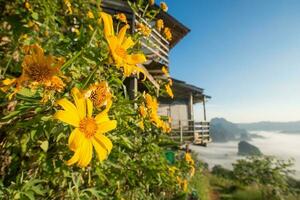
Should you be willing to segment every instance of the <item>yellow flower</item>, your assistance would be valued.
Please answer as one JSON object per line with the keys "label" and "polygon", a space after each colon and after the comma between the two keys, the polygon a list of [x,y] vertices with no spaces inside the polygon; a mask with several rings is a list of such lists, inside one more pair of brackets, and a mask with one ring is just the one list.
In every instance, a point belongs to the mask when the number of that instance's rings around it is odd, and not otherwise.
{"label": "yellow flower", "polygon": [[72,6],[69,0],[64,0],[64,2],[67,7],[67,14],[73,14],[72,7]]}
{"label": "yellow flower", "polygon": [[111,106],[111,102],[110,101],[104,110],[94,117],[92,116],[93,112],[93,104],[90,99],[84,98],[83,93],[82,95],[76,87],[71,90],[75,105],[68,100],[64,98],[65,99],[58,100],[57,104],[61,106],[65,110],[60,110],[55,113],[54,118],[73,126],[75,128],[69,137],[68,141],[69,147],[74,153],[73,157],[69,160],[67,162],[68,165],[72,165],[76,163],[81,167],[85,167],[91,162],[94,147],[98,155],[99,160],[102,161],[106,159],[110,153],[113,145],[110,139],[103,134],[116,128],[117,124],[115,120],[110,120],[108,116],[108,112]]}
{"label": "yellow flower", "polygon": [[156,98],[151,96],[152,95],[147,94],[145,95],[146,105],[147,107],[150,112],[150,118],[151,122],[152,122],[159,128],[161,128],[163,126],[163,122],[160,118],[157,113],[159,105]]}
{"label": "yellow flower", "polygon": [[142,104],[139,108],[139,111],[142,117],[145,118],[147,115],[147,108],[143,105]]}
{"label": "yellow flower", "polygon": [[168,169],[170,173],[171,176],[174,176],[175,172],[179,169],[177,167],[173,166],[172,167],[168,167]]}
{"label": "yellow flower", "polygon": [[90,99],[95,107],[98,108],[102,107],[102,106],[106,105],[111,101],[112,95],[109,88],[108,83],[105,81],[101,81],[103,82],[92,84],[86,92],[85,90],[85,97]]}
{"label": "yellow flower", "polygon": [[172,98],[174,98],[174,95],[172,90],[169,84],[166,84],[165,87],[167,94]]}
{"label": "yellow flower", "polygon": [[194,160],[192,158],[190,153],[186,153],[185,155],[185,159],[188,164],[193,165],[194,165]]}
{"label": "yellow flower", "polygon": [[128,23],[127,20],[127,18],[125,14],[123,13],[119,13],[115,15],[116,19],[126,24]]}
{"label": "yellow flower", "polygon": [[87,12],[87,17],[91,19],[94,19],[94,14],[90,11]]}
{"label": "yellow flower", "polygon": [[117,36],[116,36],[114,32],[113,23],[111,15],[107,14],[108,13],[101,12],[101,16],[103,20],[104,24],[104,33],[110,49],[110,52],[114,61],[115,65],[119,68],[123,68],[124,72],[124,75],[127,77],[133,74],[141,72],[144,73],[144,72],[141,68],[137,66],[137,64],[141,64],[145,62],[146,61],[146,57],[142,53],[130,54],[126,51],[135,45],[131,37],[125,37],[127,29],[129,28],[129,24],[122,27]]}
{"label": "yellow flower", "polygon": [[156,0],[149,0],[149,5],[154,5],[155,1]]}
{"label": "yellow flower", "polygon": [[61,92],[65,85],[59,76],[61,72],[60,73],[60,68],[63,63],[63,59],[52,56],[45,56],[42,48],[39,45],[35,44],[33,45],[25,46],[24,48],[25,56],[22,63],[22,74],[20,77],[11,79],[6,79],[1,83],[5,86],[1,87],[1,91],[6,91],[10,88],[13,88],[14,92],[9,95],[9,99],[19,91],[23,87],[29,86],[32,90],[38,86],[42,86],[45,90],[52,91],[56,91]]}
{"label": "yellow flower", "polygon": [[168,10],[168,7],[166,3],[165,2],[161,2],[160,4],[160,8],[165,12],[169,11]]}
{"label": "yellow flower", "polygon": [[177,178],[178,185],[180,185],[180,187],[184,190],[182,191],[187,192],[188,186],[187,180],[186,179],[182,180],[181,178],[177,176],[176,178]]}
{"label": "yellow flower", "polygon": [[165,27],[164,30],[164,35],[167,40],[170,41],[172,40],[172,33],[170,29],[171,28]]}
{"label": "yellow flower", "polygon": [[173,81],[170,77],[168,80],[168,83],[171,87],[173,85]]}
{"label": "yellow flower", "polygon": [[195,167],[193,166],[191,166],[190,175],[192,178],[194,176],[195,172]]}
{"label": "yellow flower", "polygon": [[184,192],[187,192],[188,188],[188,183],[186,179],[185,178],[182,182],[182,188]]}
{"label": "yellow flower", "polygon": [[25,7],[27,10],[31,10],[31,6],[29,2],[27,0],[25,3]]}
{"label": "yellow flower", "polygon": [[6,78],[6,79],[2,81],[2,86],[0,88],[3,92],[7,92],[11,86],[15,84],[17,80],[16,78],[11,78],[13,79]]}
{"label": "yellow flower", "polygon": [[170,123],[163,122],[162,120],[162,125],[161,125],[163,132],[168,133],[170,133],[172,129],[171,128],[169,124]]}
{"label": "yellow flower", "polygon": [[65,85],[62,81],[57,75],[61,74],[60,73],[60,68],[64,62],[63,59],[52,56],[45,56],[42,48],[39,45],[36,44],[32,45],[23,47],[26,54],[23,60],[22,65],[23,70],[20,78],[19,76],[19,84],[23,84],[30,81],[30,85],[41,85],[46,87],[46,89],[61,91]]}
{"label": "yellow flower", "polygon": [[148,26],[141,23],[138,23],[137,26],[137,30],[141,33],[143,33],[141,34],[147,37],[149,37],[151,33],[151,30]]}
{"label": "yellow flower", "polygon": [[164,66],[163,66],[161,70],[162,70],[163,74],[167,77],[170,77],[168,69]]}
{"label": "yellow flower", "polygon": [[139,121],[141,122],[138,122],[138,126],[143,130],[144,130],[144,125],[143,121]]}
{"label": "yellow flower", "polygon": [[164,28],[164,21],[162,19],[158,19],[156,22],[156,28],[157,28],[159,32]]}
{"label": "yellow flower", "polygon": [[6,79],[2,81],[2,83],[0,87],[0,91],[1,89],[5,94],[11,87],[12,89],[15,85],[16,87],[15,89],[14,87],[14,92],[8,95],[8,99],[11,100],[14,95],[20,90],[20,85],[18,84],[19,80],[16,78],[11,78],[13,79],[6,78]]}
{"label": "yellow flower", "polygon": [[158,103],[156,98],[151,96],[152,95],[146,94],[145,95],[146,105],[148,109],[150,109],[152,111],[157,112],[159,104]]}
{"label": "yellow flower", "polygon": [[[144,96],[146,104],[146,109],[145,109],[142,107],[143,110],[149,111],[150,120],[156,127],[161,128],[163,132],[169,133],[171,130],[170,124],[163,121],[158,114],[158,109],[159,105],[156,98],[148,94],[144,94]],[[141,113],[141,109],[140,107],[140,111]]]}

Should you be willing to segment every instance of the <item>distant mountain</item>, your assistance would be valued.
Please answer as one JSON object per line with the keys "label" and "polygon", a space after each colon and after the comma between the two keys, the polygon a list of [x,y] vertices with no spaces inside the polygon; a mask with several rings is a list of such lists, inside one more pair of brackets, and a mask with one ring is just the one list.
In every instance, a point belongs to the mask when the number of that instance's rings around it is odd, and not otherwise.
{"label": "distant mountain", "polygon": [[258,147],[255,146],[245,141],[240,141],[238,144],[238,155],[248,156],[261,155],[262,155],[262,154]]}
{"label": "distant mountain", "polygon": [[245,130],[241,128],[240,128],[235,124],[226,120],[227,119],[221,118],[213,118],[210,123],[210,134],[214,142],[226,142],[232,140],[249,140],[251,139],[249,133]]}
{"label": "distant mountain", "polygon": [[286,133],[299,133],[300,135],[300,121],[288,122],[270,122],[265,121],[265,122],[247,123],[241,123],[237,124],[239,128],[245,129],[250,131],[254,130],[273,131],[280,131]]}

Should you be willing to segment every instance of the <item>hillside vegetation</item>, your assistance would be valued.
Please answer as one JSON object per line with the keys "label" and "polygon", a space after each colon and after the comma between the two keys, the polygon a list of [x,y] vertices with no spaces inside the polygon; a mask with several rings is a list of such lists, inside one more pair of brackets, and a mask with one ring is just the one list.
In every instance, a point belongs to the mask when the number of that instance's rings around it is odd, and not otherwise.
{"label": "hillside vegetation", "polygon": [[[291,178],[292,172],[290,169],[292,162],[288,161],[279,160],[271,156],[261,156],[259,157],[255,156],[239,160],[233,164],[233,170],[226,169],[221,166],[214,166],[210,172],[202,163],[200,171],[199,169],[193,178],[190,186],[192,191],[198,194],[199,199],[212,200],[270,200],[268,199],[277,200],[295,200],[300,199],[300,182]],[[189,199],[197,199],[192,196]],[[193,180],[197,179],[197,181]]]}

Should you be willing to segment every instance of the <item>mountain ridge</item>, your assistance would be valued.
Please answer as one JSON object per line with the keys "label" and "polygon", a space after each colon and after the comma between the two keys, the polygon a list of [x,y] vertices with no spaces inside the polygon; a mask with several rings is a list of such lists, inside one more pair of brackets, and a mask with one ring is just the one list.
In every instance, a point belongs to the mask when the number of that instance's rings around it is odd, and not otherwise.
{"label": "mountain ridge", "polygon": [[300,121],[281,122],[263,121],[259,121],[261,122],[245,123],[236,123],[239,128],[245,129],[249,131],[255,130],[270,131],[278,131],[286,133],[300,133]]}

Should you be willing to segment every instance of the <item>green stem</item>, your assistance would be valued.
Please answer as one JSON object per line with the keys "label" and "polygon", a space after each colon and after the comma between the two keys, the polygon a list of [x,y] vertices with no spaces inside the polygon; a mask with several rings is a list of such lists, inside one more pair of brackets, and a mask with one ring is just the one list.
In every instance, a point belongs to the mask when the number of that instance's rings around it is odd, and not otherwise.
{"label": "green stem", "polygon": [[61,71],[64,71],[66,67],[68,67],[80,54],[81,56],[82,50],[81,50],[78,52],[70,59],[65,63],[63,65],[61,68]]}
{"label": "green stem", "polygon": [[95,73],[97,69],[97,67],[95,67],[95,68],[87,79],[83,85],[83,88],[85,88]]}
{"label": "green stem", "polygon": [[88,44],[89,44],[90,47],[92,42],[93,41],[97,31],[97,29],[94,30],[96,31],[94,31]]}
{"label": "green stem", "polygon": [[145,8],[143,12],[142,16],[144,19],[144,17],[149,6],[149,3],[148,3]]}
{"label": "green stem", "polygon": [[11,56],[8,62],[7,63],[7,64],[3,72],[3,78],[5,75],[7,70],[9,65],[10,65],[12,58],[12,56]]}

